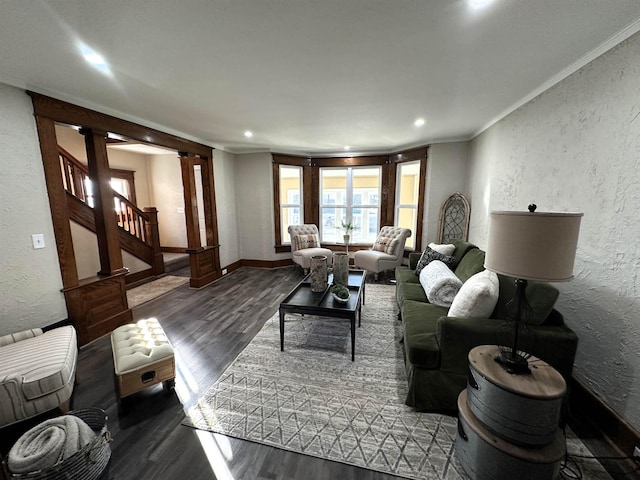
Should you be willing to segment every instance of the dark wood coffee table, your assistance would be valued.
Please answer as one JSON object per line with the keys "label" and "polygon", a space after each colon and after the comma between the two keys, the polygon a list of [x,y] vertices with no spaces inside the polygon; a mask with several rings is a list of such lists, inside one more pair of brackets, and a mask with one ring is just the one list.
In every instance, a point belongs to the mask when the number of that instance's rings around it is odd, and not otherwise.
{"label": "dark wood coffee table", "polygon": [[351,294],[347,303],[340,303],[334,299],[330,289],[333,276],[329,276],[329,287],[323,292],[312,292],[310,285],[310,275],[306,276],[281,303],[279,309],[281,351],[284,351],[284,319],[286,313],[295,313],[345,319],[349,319],[351,323],[351,336],[352,362],[355,357],[355,320],[358,315],[358,327],[361,323],[361,307],[365,300],[365,270],[349,270],[348,287]]}

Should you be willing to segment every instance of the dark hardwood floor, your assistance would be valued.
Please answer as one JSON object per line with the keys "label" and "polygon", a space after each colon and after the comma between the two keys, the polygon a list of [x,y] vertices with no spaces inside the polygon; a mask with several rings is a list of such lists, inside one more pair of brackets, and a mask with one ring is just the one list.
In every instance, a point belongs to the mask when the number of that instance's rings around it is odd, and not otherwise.
{"label": "dark hardwood floor", "polygon": [[[196,430],[182,425],[186,410],[193,406],[251,340],[269,317],[276,313],[280,301],[303,277],[301,270],[292,267],[271,270],[242,268],[199,290],[194,290],[184,285],[133,310],[135,320],[151,317],[157,317],[175,348],[177,377],[175,391],[167,392],[158,384],[130,397],[125,411],[119,411],[114,389],[111,347],[108,334],[80,350],[72,408],[101,407],[108,414],[108,427],[113,437],[110,479],[174,479],[207,480],[302,479],[306,480],[339,479],[390,480],[396,477],[233,438]],[[40,417],[1,431],[0,450],[4,454],[22,432],[41,421]],[[172,275],[190,275],[187,270],[172,271]],[[391,277],[382,275],[377,283],[387,283]]]}

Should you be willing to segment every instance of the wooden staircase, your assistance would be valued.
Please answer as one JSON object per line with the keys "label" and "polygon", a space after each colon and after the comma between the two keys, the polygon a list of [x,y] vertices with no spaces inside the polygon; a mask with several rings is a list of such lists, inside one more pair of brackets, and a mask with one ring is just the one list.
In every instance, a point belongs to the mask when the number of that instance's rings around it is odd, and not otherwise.
{"label": "wooden staircase", "polygon": [[[113,190],[114,206],[114,220],[119,228],[119,239],[121,248],[132,255],[151,265],[150,269],[144,271],[143,277],[164,274],[164,265],[160,246],[156,207],[148,207],[142,210],[126,198]],[[67,203],[70,219],[87,229],[96,233],[95,221],[88,168],[60,146],[58,146],[58,151],[64,186],[67,194]],[[141,280],[138,274],[136,280]]]}

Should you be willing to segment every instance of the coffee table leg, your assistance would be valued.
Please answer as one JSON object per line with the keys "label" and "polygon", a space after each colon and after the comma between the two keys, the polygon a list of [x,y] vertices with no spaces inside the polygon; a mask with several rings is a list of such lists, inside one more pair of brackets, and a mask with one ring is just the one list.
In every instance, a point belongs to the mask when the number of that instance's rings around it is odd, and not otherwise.
{"label": "coffee table leg", "polygon": [[284,351],[284,313],[281,309],[279,312],[279,317],[280,335],[281,351]]}
{"label": "coffee table leg", "polygon": [[355,355],[355,337],[356,333],[355,324],[355,313],[351,320],[351,331],[352,361],[354,361]]}

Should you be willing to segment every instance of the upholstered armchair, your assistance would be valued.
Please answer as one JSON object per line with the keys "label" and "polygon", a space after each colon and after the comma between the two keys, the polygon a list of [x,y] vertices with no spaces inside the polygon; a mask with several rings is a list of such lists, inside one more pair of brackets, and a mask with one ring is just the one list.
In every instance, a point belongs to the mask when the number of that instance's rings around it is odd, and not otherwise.
{"label": "upholstered armchair", "polygon": [[73,326],[64,326],[44,332],[40,329],[29,330],[0,337],[0,428],[5,426],[56,408],[66,413],[69,408],[75,377],[78,350],[75,330]]}
{"label": "upholstered armchair", "polygon": [[376,281],[379,273],[387,270],[394,269],[402,264],[406,239],[411,236],[411,230],[406,228],[387,226],[383,226],[381,229],[375,242],[371,249],[367,250],[362,250],[354,252],[354,264],[356,268],[374,272]]}
{"label": "upholstered armchair", "polygon": [[333,254],[331,250],[321,247],[319,239],[319,232],[316,224],[304,224],[302,225],[289,225],[288,230],[291,241],[291,246],[293,261],[302,267],[305,273],[308,273],[310,266],[310,261],[312,256],[321,255],[326,255],[329,266],[332,262]]}

